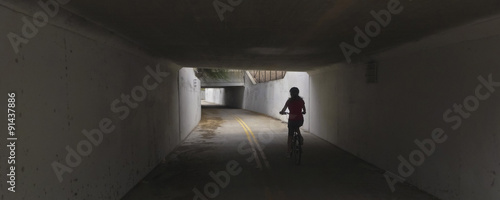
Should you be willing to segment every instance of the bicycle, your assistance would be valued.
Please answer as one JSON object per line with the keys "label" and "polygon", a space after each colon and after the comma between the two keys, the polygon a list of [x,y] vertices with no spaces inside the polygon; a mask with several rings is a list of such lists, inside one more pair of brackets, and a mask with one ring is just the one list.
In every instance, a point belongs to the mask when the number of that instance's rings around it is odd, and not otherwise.
{"label": "bicycle", "polygon": [[[292,147],[292,149],[290,153],[290,157],[292,158],[296,165],[300,165],[301,161],[302,147],[302,142],[299,142],[300,139],[299,134],[296,130],[294,130],[292,139],[291,143]],[[288,112],[284,112],[283,115],[289,114]]]}

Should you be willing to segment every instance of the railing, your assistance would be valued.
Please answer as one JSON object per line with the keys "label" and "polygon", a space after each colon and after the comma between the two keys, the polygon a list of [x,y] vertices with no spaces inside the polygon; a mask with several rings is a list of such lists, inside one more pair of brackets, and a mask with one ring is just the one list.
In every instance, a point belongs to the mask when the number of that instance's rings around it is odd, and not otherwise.
{"label": "railing", "polygon": [[201,82],[201,87],[217,87],[238,86],[244,86],[244,71],[240,70],[228,70],[226,73],[227,77],[223,79],[213,79],[205,77],[200,78]]}
{"label": "railing", "polygon": [[261,70],[248,70],[248,71],[253,77],[256,83],[260,83],[272,81],[282,79],[285,77],[286,73],[286,71],[279,71]]}

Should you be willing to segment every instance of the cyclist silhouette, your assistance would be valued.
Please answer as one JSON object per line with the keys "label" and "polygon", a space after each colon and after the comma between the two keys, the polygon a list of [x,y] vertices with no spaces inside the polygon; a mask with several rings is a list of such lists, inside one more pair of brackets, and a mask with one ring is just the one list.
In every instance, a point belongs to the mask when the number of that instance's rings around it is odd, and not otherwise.
{"label": "cyclist silhouette", "polygon": [[299,95],[299,89],[296,87],[292,87],[290,90],[290,98],[286,102],[284,107],[279,113],[283,115],[288,107],[289,112],[288,127],[289,131],[288,132],[288,141],[287,157],[291,156],[290,155],[291,149],[291,143],[294,131],[298,132],[299,138],[299,144],[302,145],[303,143],[303,137],[301,136],[300,129],[304,122],[303,114],[306,114],[305,102]]}

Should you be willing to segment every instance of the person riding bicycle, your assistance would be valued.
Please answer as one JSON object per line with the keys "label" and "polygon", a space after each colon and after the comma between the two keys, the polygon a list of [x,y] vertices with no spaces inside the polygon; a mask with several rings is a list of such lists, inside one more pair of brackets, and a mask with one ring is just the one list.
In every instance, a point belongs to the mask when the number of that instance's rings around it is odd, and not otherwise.
{"label": "person riding bicycle", "polygon": [[303,125],[304,121],[303,114],[306,114],[305,102],[304,101],[299,95],[299,89],[296,87],[292,87],[290,90],[290,95],[291,97],[286,101],[285,105],[281,111],[280,110],[280,114],[286,114],[285,111],[288,107],[289,111],[288,128],[289,129],[288,134],[288,152],[287,157],[291,151],[291,143],[294,132],[297,132],[299,136],[299,144],[302,145],[303,143],[303,139],[300,132],[300,127]]}

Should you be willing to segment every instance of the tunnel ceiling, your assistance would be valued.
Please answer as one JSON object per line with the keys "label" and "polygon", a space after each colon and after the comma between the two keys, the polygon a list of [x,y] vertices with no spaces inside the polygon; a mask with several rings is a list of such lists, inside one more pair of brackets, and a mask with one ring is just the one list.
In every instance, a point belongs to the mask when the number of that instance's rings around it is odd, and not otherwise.
{"label": "tunnel ceiling", "polygon": [[[389,0],[374,1],[362,0],[243,0],[131,0],[127,1],[111,0],[84,0],[82,1],[71,1],[66,8],[86,18],[103,25],[151,51],[154,55],[169,58],[182,66],[191,67],[239,68],[248,69],[308,70],[328,64],[345,61],[345,58],[339,46],[342,41],[354,45],[355,27],[363,29],[367,23],[374,20],[369,11],[387,9]],[[496,0],[400,0],[403,12],[392,16],[391,22],[381,31],[361,53],[357,60],[366,59],[372,54],[395,46],[402,43],[417,40],[427,35],[455,26],[498,13],[500,9],[500,1]],[[233,10],[223,13],[224,19],[222,22],[214,6],[214,2]]]}

